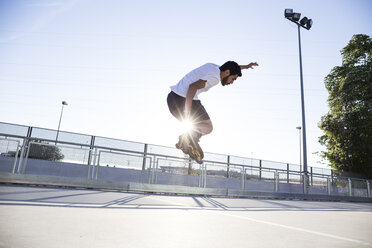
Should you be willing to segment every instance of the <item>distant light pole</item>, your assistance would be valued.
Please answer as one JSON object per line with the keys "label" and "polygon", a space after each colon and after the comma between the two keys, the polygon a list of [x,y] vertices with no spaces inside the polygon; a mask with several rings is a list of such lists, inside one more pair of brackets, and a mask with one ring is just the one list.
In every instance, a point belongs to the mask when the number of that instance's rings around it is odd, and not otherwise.
{"label": "distant light pole", "polygon": [[307,157],[306,136],[306,129],[305,116],[304,95],[303,78],[302,63],[301,42],[300,31],[300,27],[302,27],[308,30],[312,27],[313,22],[312,20],[305,17],[300,20],[301,13],[295,13],[294,14],[293,9],[285,9],[285,18],[296,24],[298,27],[299,50],[300,74],[301,96],[302,116],[302,125],[303,147],[303,171],[306,176],[308,174],[307,163]]}
{"label": "distant light pole", "polygon": [[300,173],[302,170],[302,161],[301,146],[301,128],[302,130],[301,126],[299,126],[295,128],[299,130],[299,145],[300,159]]}
{"label": "distant light pole", "polygon": [[61,111],[59,123],[56,137],[56,144],[58,139],[59,134],[60,126],[62,118],[63,111],[65,104],[67,107],[68,103],[66,101],[62,101],[62,109]]}

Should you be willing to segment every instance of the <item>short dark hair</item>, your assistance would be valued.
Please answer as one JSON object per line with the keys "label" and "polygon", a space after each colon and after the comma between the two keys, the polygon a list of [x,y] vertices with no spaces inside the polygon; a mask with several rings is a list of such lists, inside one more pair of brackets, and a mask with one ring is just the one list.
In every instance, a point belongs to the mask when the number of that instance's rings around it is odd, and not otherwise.
{"label": "short dark hair", "polygon": [[233,61],[227,61],[227,62],[223,64],[223,65],[219,67],[220,71],[230,70],[230,75],[238,75],[240,78],[242,75],[240,66],[235,62]]}

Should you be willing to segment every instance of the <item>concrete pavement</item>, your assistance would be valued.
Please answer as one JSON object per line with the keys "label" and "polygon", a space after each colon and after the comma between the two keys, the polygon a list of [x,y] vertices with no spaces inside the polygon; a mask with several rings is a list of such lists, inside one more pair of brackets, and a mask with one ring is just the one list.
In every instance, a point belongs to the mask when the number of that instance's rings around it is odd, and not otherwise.
{"label": "concrete pavement", "polygon": [[49,247],[199,247],[306,247],[372,247],[372,204],[366,203],[270,200],[195,196],[183,196],[146,194],[110,191],[5,185],[0,185],[0,247]]}

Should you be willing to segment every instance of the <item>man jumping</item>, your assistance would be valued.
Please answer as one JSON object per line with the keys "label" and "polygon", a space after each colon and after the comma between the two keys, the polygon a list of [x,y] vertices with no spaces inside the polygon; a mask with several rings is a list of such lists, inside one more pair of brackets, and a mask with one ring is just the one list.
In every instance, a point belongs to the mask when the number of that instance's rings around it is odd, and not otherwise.
{"label": "man jumping", "polygon": [[[228,61],[221,66],[215,65],[217,64],[208,63],[191,71],[187,74],[175,85],[171,86],[171,92],[168,94],[167,101],[169,109],[172,115],[181,121],[189,120],[193,123],[194,127],[192,131],[179,136],[179,141],[176,145],[177,148],[190,155],[196,162],[201,163],[203,158],[202,151],[198,143],[201,136],[211,133],[213,129],[213,125],[207,112],[198,97],[200,93],[208,91],[211,87],[215,86],[221,81],[222,86],[233,84],[236,79],[242,76],[241,69],[249,69],[259,65],[255,62],[245,65],[239,65],[233,61]],[[191,146],[201,151],[201,155],[199,156],[192,152]]]}

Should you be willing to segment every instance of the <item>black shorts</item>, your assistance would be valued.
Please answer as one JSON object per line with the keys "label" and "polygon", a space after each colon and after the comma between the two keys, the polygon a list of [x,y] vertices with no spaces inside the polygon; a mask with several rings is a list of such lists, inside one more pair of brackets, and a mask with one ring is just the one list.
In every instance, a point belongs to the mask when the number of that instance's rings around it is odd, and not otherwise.
{"label": "black shorts", "polygon": [[[167,101],[169,109],[173,116],[174,116],[179,120],[181,121],[183,117],[183,113],[184,111],[186,98],[183,97],[178,95],[172,91],[168,94]],[[194,122],[198,123],[206,120],[210,120],[210,118],[203,105],[202,105],[200,100],[192,100],[191,112],[190,114]]]}

